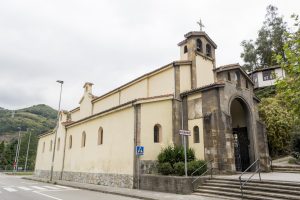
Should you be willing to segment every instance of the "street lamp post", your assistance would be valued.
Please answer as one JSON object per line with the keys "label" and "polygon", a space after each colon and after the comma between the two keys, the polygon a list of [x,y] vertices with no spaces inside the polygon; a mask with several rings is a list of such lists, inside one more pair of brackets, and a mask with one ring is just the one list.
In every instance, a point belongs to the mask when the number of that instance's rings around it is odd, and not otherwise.
{"label": "street lamp post", "polygon": [[54,144],[52,151],[53,149],[52,159],[51,168],[50,177],[50,181],[54,180],[53,179],[53,174],[54,162],[55,156],[56,146],[57,134],[59,123],[59,117],[61,104],[62,88],[64,81],[59,80],[55,81],[60,84],[60,89],[59,104],[58,109],[57,120],[57,124],[55,129],[55,133]]}
{"label": "street lamp post", "polygon": [[25,164],[24,170],[26,173],[27,169],[27,166],[28,156],[30,144],[31,135],[31,131],[29,131],[29,136],[27,150]]}
{"label": "street lamp post", "polygon": [[18,170],[17,169],[17,166],[19,153],[20,143],[21,142],[20,138],[21,140],[20,135],[21,129],[22,128],[18,127],[19,132],[18,137],[18,141],[17,145],[15,158],[13,168],[14,166],[14,171]]}

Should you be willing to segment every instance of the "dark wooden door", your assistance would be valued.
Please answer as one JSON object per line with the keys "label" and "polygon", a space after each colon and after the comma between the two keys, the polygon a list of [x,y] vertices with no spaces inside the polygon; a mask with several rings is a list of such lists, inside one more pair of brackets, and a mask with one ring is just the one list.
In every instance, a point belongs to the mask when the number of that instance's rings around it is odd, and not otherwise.
{"label": "dark wooden door", "polygon": [[249,150],[249,145],[250,143],[248,138],[247,129],[246,127],[242,127],[240,128],[234,128],[233,131],[234,136],[235,140],[235,152],[236,170],[239,171],[243,171],[247,169],[250,165]]}

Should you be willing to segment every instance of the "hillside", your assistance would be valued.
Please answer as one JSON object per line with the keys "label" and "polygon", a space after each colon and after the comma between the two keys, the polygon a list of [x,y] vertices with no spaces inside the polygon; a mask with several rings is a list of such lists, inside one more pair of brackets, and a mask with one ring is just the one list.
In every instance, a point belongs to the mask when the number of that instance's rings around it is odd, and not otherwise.
{"label": "hillside", "polygon": [[55,127],[57,115],[57,111],[50,107],[43,104],[30,107],[13,111],[5,109],[0,109],[0,136],[6,135],[8,136],[12,134],[16,134],[18,131],[18,127],[20,127],[22,132],[32,128],[32,132],[38,135],[47,131]]}
{"label": "hillside", "polygon": [[[17,145],[18,127],[22,128],[21,129],[21,138],[20,153],[18,167],[24,168],[25,164],[28,142],[30,141],[29,151],[28,158],[28,163],[27,168],[32,171],[34,168],[37,146],[38,139],[38,135],[42,133],[46,132],[54,128],[56,124],[57,115],[57,111],[46,105],[41,104],[26,108],[13,111],[2,108],[0,108],[0,170],[6,169],[7,170],[11,170],[14,162],[16,149]],[[32,133],[30,139],[29,141],[30,133]],[[27,132],[27,128],[30,131],[30,132]]]}

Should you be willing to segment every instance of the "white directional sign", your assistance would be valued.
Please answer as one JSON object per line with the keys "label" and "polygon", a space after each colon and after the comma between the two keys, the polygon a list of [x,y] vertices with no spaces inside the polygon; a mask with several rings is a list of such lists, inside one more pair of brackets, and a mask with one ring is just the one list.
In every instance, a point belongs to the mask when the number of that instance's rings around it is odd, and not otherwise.
{"label": "white directional sign", "polygon": [[180,135],[191,136],[191,132],[188,130],[179,130],[179,133]]}

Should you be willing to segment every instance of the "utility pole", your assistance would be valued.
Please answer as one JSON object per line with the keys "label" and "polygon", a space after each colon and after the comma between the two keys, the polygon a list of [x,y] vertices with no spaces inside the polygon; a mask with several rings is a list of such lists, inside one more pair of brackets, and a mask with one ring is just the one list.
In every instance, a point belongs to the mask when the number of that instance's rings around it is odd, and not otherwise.
{"label": "utility pole", "polygon": [[27,150],[25,164],[24,170],[26,173],[27,169],[27,166],[28,156],[30,144],[31,135],[31,131],[29,131],[29,136]]}
{"label": "utility pole", "polygon": [[54,164],[55,156],[56,146],[57,134],[59,123],[59,117],[61,104],[62,88],[64,81],[59,80],[55,81],[58,82],[60,85],[60,90],[59,103],[57,117],[57,124],[55,129],[55,133],[54,144],[52,151],[53,150],[52,158],[51,169],[50,176],[50,180],[51,182],[53,178],[53,174]]}
{"label": "utility pole", "polygon": [[18,127],[19,132],[18,136],[18,140],[16,152],[14,163],[14,171],[17,171],[17,167],[18,161],[19,151],[21,140],[20,135],[21,129],[22,128]]}

